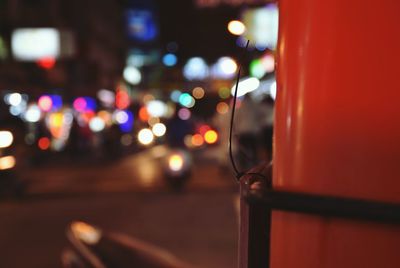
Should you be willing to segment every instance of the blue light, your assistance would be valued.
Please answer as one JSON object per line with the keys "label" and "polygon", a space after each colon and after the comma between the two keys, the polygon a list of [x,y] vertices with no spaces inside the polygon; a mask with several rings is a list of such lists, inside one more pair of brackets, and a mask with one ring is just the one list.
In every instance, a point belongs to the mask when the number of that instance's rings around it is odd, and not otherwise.
{"label": "blue light", "polygon": [[63,105],[61,96],[57,95],[50,95],[50,97],[52,101],[52,110],[55,111],[56,111],[62,108],[62,104]]}
{"label": "blue light", "polygon": [[163,60],[162,58],[164,65],[171,67],[175,65],[176,65],[177,61],[177,59],[176,55],[169,53],[165,55],[164,54]]}
{"label": "blue light", "polygon": [[236,45],[243,48],[245,47],[247,42],[245,38],[241,36],[239,36],[236,40]]}
{"label": "blue light", "polygon": [[171,100],[175,102],[176,103],[180,102],[179,101],[179,99],[182,93],[178,90],[174,90],[170,95]]}
{"label": "blue light", "polygon": [[125,133],[127,133],[131,132],[133,128],[134,118],[133,113],[131,111],[125,110],[125,112],[127,116],[127,120],[123,123],[119,124],[120,130]]}
{"label": "blue light", "polygon": [[207,64],[203,58],[197,57],[193,57],[188,60],[183,69],[183,73],[185,78],[189,80],[202,80],[206,78],[207,78],[209,71],[208,65]]}
{"label": "blue light", "polygon": [[84,97],[85,101],[86,101],[86,105],[85,110],[88,111],[95,111],[97,107],[96,100],[90,97]]}
{"label": "blue light", "polygon": [[127,10],[126,16],[127,26],[127,30],[128,36],[132,39],[143,42],[147,42],[152,41],[157,37],[158,33],[158,27],[157,27],[154,15],[152,11],[143,9],[143,10],[138,9],[134,10]]}

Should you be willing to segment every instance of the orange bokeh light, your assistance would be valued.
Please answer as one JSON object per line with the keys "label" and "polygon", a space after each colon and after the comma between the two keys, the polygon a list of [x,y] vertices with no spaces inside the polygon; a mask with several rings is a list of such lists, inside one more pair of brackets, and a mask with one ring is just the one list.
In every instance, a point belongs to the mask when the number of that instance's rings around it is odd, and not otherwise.
{"label": "orange bokeh light", "polygon": [[228,104],[224,102],[221,102],[217,104],[216,109],[219,114],[224,114],[228,112],[229,110],[229,106]]}
{"label": "orange bokeh light", "polygon": [[196,134],[192,136],[192,142],[193,146],[199,146],[203,145],[204,141],[203,137],[199,134]]}
{"label": "orange bokeh light", "polygon": [[150,117],[148,113],[147,108],[144,106],[140,108],[139,111],[139,118],[141,121],[146,122],[148,121]]}

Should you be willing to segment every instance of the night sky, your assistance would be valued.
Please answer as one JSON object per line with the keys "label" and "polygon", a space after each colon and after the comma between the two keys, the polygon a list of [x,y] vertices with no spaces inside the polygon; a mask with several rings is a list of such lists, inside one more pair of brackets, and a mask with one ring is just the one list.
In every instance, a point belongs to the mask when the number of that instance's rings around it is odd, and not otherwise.
{"label": "night sky", "polygon": [[159,0],[155,2],[158,7],[160,34],[160,41],[164,49],[167,42],[176,41],[179,45],[179,49],[177,53],[182,61],[192,56],[202,56],[209,62],[214,62],[218,58],[222,56],[233,56],[237,54],[236,38],[227,31],[227,25],[230,20],[239,18],[240,8],[234,8],[226,5],[215,8],[195,8],[194,1],[188,0],[175,0],[171,1]]}

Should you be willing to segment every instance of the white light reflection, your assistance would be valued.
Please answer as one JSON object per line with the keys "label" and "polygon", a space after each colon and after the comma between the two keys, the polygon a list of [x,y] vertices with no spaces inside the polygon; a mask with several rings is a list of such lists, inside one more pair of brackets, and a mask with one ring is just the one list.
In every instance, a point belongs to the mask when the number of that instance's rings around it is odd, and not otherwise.
{"label": "white light reflection", "polygon": [[[246,94],[255,90],[259,87],[260,83],[259,79],[255,78],[256,77],[252,77],[250,78],[246,78],[239,82],[237,94],[237,97],[240,97],[245,95]],[[236,85],[232,85],[234,86],[231,89],[231,95],[234,96]]]}

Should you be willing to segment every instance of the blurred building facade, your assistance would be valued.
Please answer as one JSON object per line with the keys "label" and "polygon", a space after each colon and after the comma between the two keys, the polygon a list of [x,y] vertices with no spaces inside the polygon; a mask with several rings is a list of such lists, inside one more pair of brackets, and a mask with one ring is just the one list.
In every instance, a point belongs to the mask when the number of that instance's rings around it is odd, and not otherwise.
{"label": "blurred building facade", "polygon": [[[120,1],[96,1],[92,0],[84,1],[73,0],[69,1],[56,0],[52,1],[40,0],[36,1],[20,0],[5,0],[0,2],[0,36],[3,41],[6,52],[6,56],[0,62],[0,85],[2,89],[21,89],[28,90],[30,94],[36,95],[46,90],[61,89],[63,94],[69,96],[90,94],[100,88],[110,88],[114,86],[114,82],[122,72],[124,61],[126,44],[123,29],[123,6]],[[61,49],[67,49],[67,55],[56,60],[53,66],[40,66],[39,62],[16,61],[11,52],[11,39],[14,30],[20,28],[54,28],[67,34],[61,34],[61,45],[68,46]]]}

